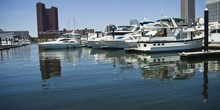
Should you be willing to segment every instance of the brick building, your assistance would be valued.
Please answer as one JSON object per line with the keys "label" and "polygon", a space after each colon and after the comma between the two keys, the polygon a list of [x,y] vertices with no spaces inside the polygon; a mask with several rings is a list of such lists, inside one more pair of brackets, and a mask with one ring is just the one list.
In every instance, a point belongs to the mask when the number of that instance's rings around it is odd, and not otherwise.
{"label": "brick building", "polygon": [[90,29],[84,28],[86,29],[78,29],[73,32],[78,33],[83,36],[88,36],[88,33],[94,33],[94,29]]}
{"label": "brick building", "polygon": [[41,38],[55,38],[60,36],[60,33],[61,35],[63,31],[60,32],[58,28],[58,10],[57,8],[53,6],[50,8],[45,8],[45,4],[44,4],[40,2],[39,1],[36,5],[37,13],[37,19],[38,33],[38,37]]}

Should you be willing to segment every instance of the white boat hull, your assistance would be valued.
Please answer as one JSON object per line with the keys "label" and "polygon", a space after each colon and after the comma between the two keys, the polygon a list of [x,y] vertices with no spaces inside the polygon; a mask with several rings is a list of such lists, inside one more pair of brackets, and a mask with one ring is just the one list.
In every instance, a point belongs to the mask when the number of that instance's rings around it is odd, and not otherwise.
{"label": "white boat hull", "polygon": [[40,43],[39,46],[44,49],[68,49],[81,47],[81,44],[77,43],[79,44],[62,43],[63,44],[59,43]]}
{"label": "white boat hull", "polygon": [[133,48],[137,47],[137,41],[128,42],[124,40],[111,40],[109,41],[105,41],[105,45],[106,44],[108,48],[115,48],[118,49],[116,48],[120,49],[129,48]]}
{"label": "white boat hull", "polygon": [[150,52],[160,52],[177,51],[191,50],[196,49],[202,49],[203,45],[203,38],[199,38],[197,39],[190,40],[174,41],[150,41],[142,42],[138,42],[138,46],[137,50],[139,51]]}
{"label": "white boat hull", "polygon": [[209,37],[209,43],[214,44],[220,44],[220,34],[214,34],[210,36]]}
{"label": "white boat hull", "polygon": [[108,48],[104,41],[103,41],[97,40],[99,41],[88,41],[88,45],[92,47],[93,48]]}

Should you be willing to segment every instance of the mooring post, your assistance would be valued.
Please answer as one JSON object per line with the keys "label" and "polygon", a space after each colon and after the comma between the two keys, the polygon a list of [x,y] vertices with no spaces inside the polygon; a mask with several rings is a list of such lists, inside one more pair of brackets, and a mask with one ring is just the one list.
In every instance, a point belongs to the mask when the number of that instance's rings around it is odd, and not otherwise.
{"label": "mooring post", "polygon": [[209,13],[207,7],[204,12],[204,20],[205,18],[204,22],[205,20],[204,27],[204,31],[205,29],[204,36],[204,51],[206,51],[207,53],[208,49],[208,44],[209,30],[209,22],[208,24],[209,20]]}
{"label": "mooring post", "polygon": [[141,26],[142,36],[144,36],[144,27],[143,26],[144,22],[142,20],[140,23]]}
{"label": "mooring post", "polygon": [[115,27],[112,27],[112,35],[114,40],[115,38],[115,32],[114,34],[115,30]]}
{"label": "mooring post", "polygon": [[99,37],[99,32],[96,32],[96,35],[98,39]]}
{"label": "mooring post", "polygon": [[0,35],[0,48],[2,45],[2,40]]}
{"label": "mooring post", "polygon": [[6,38],[6,44],[8,44],[8,38]]}
{"label": "mooring post", "polygon": [[12,44],[12,38],[9,39],[11,46]]}

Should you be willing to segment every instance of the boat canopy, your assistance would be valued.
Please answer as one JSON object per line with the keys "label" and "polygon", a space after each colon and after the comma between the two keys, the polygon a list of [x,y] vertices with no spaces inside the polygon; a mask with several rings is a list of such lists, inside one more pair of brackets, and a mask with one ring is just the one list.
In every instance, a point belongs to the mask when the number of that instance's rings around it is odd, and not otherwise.
{"label": "boat canopy", "polygon": [[189,26],[188,21],[193,21],[191,19],[179,18],[163,18],[156,21],[159,22],[172,22],[172,20],[176,22],[174,23],[178,26],[188,26],[188,24]]}

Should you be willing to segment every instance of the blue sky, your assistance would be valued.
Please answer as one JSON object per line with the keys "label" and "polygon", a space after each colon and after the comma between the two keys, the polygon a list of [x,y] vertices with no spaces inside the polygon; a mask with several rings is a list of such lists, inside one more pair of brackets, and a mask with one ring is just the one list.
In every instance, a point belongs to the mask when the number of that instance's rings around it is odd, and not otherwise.
{"label": "blue sky", "polygon": [[[180,0],[0,0],[0,29],[3,29],[5,31],[16,31],[27,30],[32,37],[37,37],[37,28],[36,5],[37,2],[41,2],[45,4],[46,8],[51,8],[49,7],[54,6],[58,8],[59,29],[67,28],[68,29],[74,29],[74,24],[73,22],[75,18],[75,23],[79,29],[88,28],[92,28],[96,30],[102,30],[105,26],[109,24],[122,25],[129,25],[129,19],[138,19],[136,20],[141,21],[146,17],[154,21],[160,18],[162,15],[174,17],[180,17]],[[196,18],[203,17],[203,12],[205,8],[205,0],[196,0]]]}

